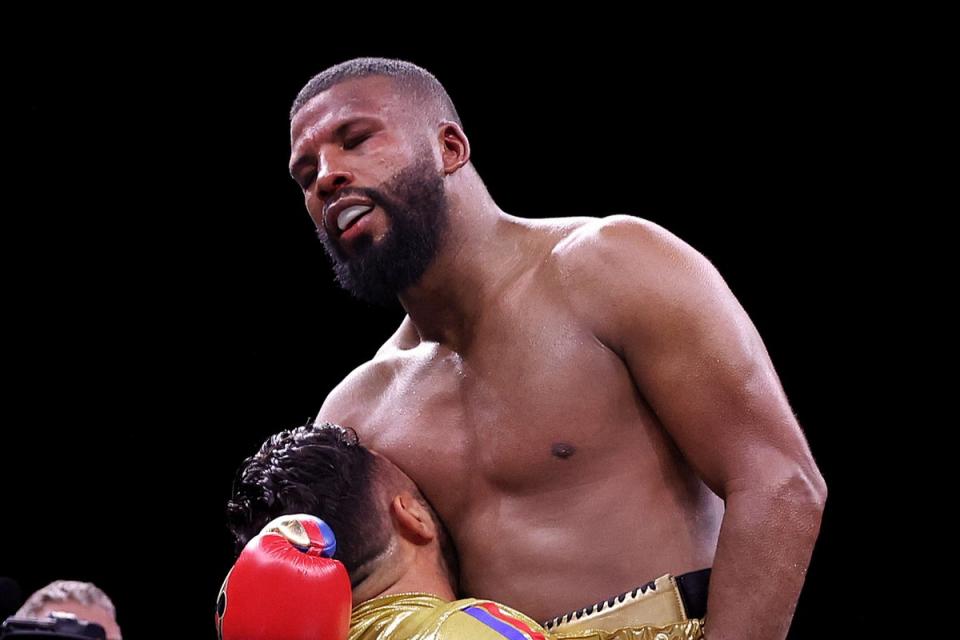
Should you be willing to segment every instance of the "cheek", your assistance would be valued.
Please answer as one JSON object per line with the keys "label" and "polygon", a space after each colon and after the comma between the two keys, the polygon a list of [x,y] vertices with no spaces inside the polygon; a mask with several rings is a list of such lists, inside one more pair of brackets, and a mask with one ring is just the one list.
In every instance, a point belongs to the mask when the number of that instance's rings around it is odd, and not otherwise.
{"label": "cheek", "polygon": [[318,202],[307,193],[305,196],[305,206],[309,216],[315,226],[322,226],[322,208]]}

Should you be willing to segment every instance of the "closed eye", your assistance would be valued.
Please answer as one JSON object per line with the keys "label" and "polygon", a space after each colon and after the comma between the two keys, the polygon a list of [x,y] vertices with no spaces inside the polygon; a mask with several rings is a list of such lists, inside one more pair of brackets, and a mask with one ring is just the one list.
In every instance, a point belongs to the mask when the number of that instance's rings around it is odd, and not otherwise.
{"label": "closed eye", "polygon": [[[369,134],[364,134],[352,139],[345,141],[343,147],[346,151],[352,149],[358,146],[373,135],[373,133],[367,133]],[[306,178],[302,184],[298,181],[302,189],[305,190],[313,183],[314,174],[310,173]]]}
{"label": "closed eye", "polygon": [[358,146],[371,136],[373,134],[367,134],[348,141],[344,143],[344,149],[351,149]]}

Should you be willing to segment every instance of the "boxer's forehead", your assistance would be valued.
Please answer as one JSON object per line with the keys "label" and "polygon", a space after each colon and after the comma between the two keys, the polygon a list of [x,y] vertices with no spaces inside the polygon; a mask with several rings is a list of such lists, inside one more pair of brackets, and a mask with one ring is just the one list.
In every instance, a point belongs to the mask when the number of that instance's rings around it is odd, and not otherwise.
{"label": "boxer's forehead", "polygon": [[291,123],[291,146],[295,149],[299,140],[316,136],[320,133],[333,130],[351,120],[359,118],[386,121],[391,119],[397,112],[395,107],[399,99],[393,80],[387,77],[376,76],[346,80],[333,86],[313,97],[297,112]]}

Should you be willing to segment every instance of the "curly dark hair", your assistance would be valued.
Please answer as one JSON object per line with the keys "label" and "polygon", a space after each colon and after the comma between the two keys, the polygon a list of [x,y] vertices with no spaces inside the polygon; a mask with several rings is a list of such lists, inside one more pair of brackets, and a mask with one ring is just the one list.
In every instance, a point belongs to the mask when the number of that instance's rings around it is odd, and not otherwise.
{"label": "curly dark hair", "polygon": [[284,430],[267,439],[256,454],[246,459],[238,470],[227,507],[227,523],[237,543],[237,552],[271,520],[281,515],[293,513],[308,513],[321,518],[332,528],[337,538],[337,549],[334,557],[342,562],[353,579],[358,569],[373,559],[387,547],[391,533],[380,515],[372,482],[375,458],[366,448],[359,445],[359,438],[353,430],[330,424],[314,425],[309,424],[290,430]]}
{"label": "curly dark hair", "polygon": [[[355,431],[331,423],[309,424],[282,431],[268,438],[257,453],[244,461],[238,469],[227,506],[227,524],[235,539],[237,554],[271,520],[284,514],[307,513],[323,519],[337,535],[337,548],[334,557],[344,564],[355,587],[374,568],[369,564],[386,549],[392,536],[392,526],[389,514],[381,504],[376,482],[378,463],[373,454],[361,444]],[[448,536],[426,499],[418,494],[417,498],[427,506],[438,527],[440,547],[452,584],[456,585],[457,560]]]}

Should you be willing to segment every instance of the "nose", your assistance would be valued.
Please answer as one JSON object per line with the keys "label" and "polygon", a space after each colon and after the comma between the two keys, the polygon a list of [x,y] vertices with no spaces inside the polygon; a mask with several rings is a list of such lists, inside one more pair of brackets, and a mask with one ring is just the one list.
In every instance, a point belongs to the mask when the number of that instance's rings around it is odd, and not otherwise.
{"label": "nose", "polygon": [[308,203],[307,208],[314,223],[319,228],[325,228],[324,214],[327,206],[336,192],[354,181],[354,177],[351,172],[344,170],[328,171],[317,177],[315,187],[315,199],[312,203]]}
{"label": "nose", "polygon": [[326,207],[339,190],[354,183],[356,178],[348,166],[333,154],[320,152],[317,158],[318,162],[318,173],[312,185],[306,191],[306,204],[307,210],[315,225],[319,228],[324,227],[324,214]]}
{"label": "nose", "polygon": [[318,176],[316,185],[317,195],[321,200],[326,201],[338,190],[355,181],[352,172],[345,170],[332,170],[328,169]]}

